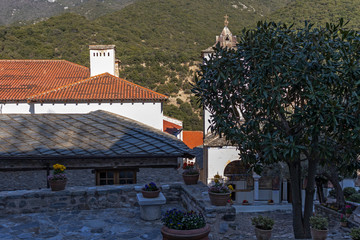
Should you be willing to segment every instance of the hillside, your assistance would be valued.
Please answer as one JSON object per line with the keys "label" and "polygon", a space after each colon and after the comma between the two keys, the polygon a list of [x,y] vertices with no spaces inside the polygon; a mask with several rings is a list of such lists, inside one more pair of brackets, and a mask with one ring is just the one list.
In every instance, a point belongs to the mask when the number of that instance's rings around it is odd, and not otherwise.
{"label": "hillside", "polygon": [[336,22],[340,18],[344,18],[344,20],[350,20],[348,27],[360,29],[360,0],[315,0],[317,1],[309,0],[297,0],[283,8],[279,9],[267,17],[268,20],[279,22],[279,21],[287,23],[294,23],[298,26],[303,26],[304,19],[309,20],[317,25],[319,24],[323,25],[327,22]]}
{"label": "hillside", "polygon": [[0,0],[0,25],[19,24],[31,23],[43,20],[48,18],[54,16],[69,12],[80,14],[90,19],[94,19],[100,16],[119,10],[137,0],[65,0]]}
{"label": "hillside", "polygon": [[184,120],[185,130],[198,130],[202,128],[202,122],[198,115],[202,112],[197,106],[195,98],[190,95],[190,83],[193,79],[194,71],[200,59],[200,51],[214,44],[216,35],[219,35],[223,27],[224,15],[229,15],[229,27],[234,34],[240,32],[243,27],[254,25],[257,21],[273,11],[286,5],[291,0],[244,0],[240,1],[210,0],[184,0],[180,1],[172,0],[140,0],[121,10],[90,21],[86,18],[76,14],[68,13],[34,24],[23,26],[0,27],[0,59],[64,59],[88,66],[89,62],[88,49],[88,44],[115,44],[117,48],[117,56],[122,62],[122,69],[120,75],[134,82],[171,96],[171,104],[166,105],[164,109],[165,114]]}

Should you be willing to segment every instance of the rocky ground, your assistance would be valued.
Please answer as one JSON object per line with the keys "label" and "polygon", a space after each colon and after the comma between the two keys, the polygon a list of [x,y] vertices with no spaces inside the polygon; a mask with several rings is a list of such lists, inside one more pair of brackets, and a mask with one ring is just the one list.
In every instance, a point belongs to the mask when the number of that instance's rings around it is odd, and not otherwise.
{"label": "rocky ground", "polygon": [[[140,212],[138,208],[131,208],[127,209],[111,209],[80,211],[49,213],[40,213],[0,216],[0,239],[49,239],[53,240],[64,239],[69,239],[73,240],[82,239],[104,239],[143,240],[155,240],[162,239],[160,231],[162,225],[160,220],[148,222],[140,219]],[[275,221],[272,240],[288,239],[293,239],[292,216],[289,212],[274,212],[260,213],[272,217]],[[237,213],[236,225],[240,233],[235,239],[256,239],[254,235],[254,229],[251,225],[251,217],[261,214],[259,213]],[[348,235],[349,230],[335,225],[330,228],[328,239],[338,240],[343,239],[351,239]],[[171,205],[167,205],[163,210],[170,209],[177,206]]]}

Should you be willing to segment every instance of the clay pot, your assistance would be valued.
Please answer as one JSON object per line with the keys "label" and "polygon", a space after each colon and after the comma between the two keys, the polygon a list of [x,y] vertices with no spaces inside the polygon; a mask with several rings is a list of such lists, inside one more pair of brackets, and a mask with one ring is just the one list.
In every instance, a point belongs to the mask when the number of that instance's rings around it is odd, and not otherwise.
{"label": "clay pot", "polygon": [[67,182],[67,180],[49,180],[49,184],[52,191],[59,191],[64,190]]}
{"label": "clay pot", "polygon": [[192,175],[186,174],[182,174],[183,179],[186,185],[192,185],[197,184],[199,178],[199,174],[190,174]]}
{"label": "clay pot", "polygon": [[328,230],[320,230],[311,228],[311,232],[312,238],[314,240],[326,240],[327,236]]}
{"label": "clay pot", "polygon": [[143,188],[142,190],[142,194],[144,198],[155,198],[159,196],[160,190],[159,188],[157,191],[145,191]]}
{"label": "clay pot", "polygon": [[202,228],[198,229],[186,230],[179,230],[171,229],[165,226],[162,227],[161,231],[162,237],[163,235],[163,240],[209,240],[208,236],[210,232],[210,227],[207,223],[206,226]]}
{"label": "clay pot", "polygon": [[264,230],[259,228],[255,228],[255,233],[257,240],[269,240],[271,238],[272,230],[273,229],[269,230]]}
{"label": "clay pot", "polygon": [[208,192],[209,194],[210,200],[212,205],[219,206],[226,206],[227,203],[229,198],[230,198],[230,193],[218,193]]}

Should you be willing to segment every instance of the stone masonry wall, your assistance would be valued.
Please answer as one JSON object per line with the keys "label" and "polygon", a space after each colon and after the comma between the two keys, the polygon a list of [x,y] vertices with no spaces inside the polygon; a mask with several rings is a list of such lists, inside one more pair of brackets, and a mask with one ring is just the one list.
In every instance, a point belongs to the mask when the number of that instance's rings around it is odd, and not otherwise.
{"label": "stone masonry wall", "polygon": [[[38,170],[36,171],[18,171],[0,172],[0,191],[19,190],[47,188],[47,174],[46,170]],[[151,182],[159,183],[174,182],[182,182],[181,176],[176,169],[172,168],[140,168],[137,174],[137,184],[145,184]],[[96,186],[96,176],[95,172],[91,169],[82,169],[80,170],[65,170],[68,178],[67,186]]]}
{"label": "stone masonry wall", "polygon": [[137,174],[137,183],[140,184],[146,184],[151,182],[155,182],[156,184],[161,183],[178,182],[182,182],[182,177],[175,168],[140,168],[138,173]]}
{"label": "stone masonry wall", "polygon": [[[19,190],[34,189],[47,188],[47,174],[46,170],[38,170],[36,171],[18,171],[0,172],[0,191]],[[67,186],[94,186],[96,182],[95,175],[90,168],[84,170],[66,170],[66,175],[67,173],[68,179]]]}
{"label": "stone masonry wall", "polygon": [[[105,186],[83,187],[80,186],[74,187],[68,187],[63,191],[53,192],[49,189],[8,191],[4,191],[0,192],[0,215],[37,212],[47,212],[98,209],[111,208],[122,208],[139,207],[137,202],[136,195],[142,187],[142,185],[109,185]],[[202,213],[205,216],[207,223],[211,225],[210,239],[236,239],[237,233],[235,221],[236,213],[235,208],[231,206],[217,207],[211,205],[207,192],[207,187],[202,183],[187,186],[182,183],[170,183],[172,184],[160,186],[164,195],[169,203],[183,204],[184,208],[188,210],[195,210]]]}

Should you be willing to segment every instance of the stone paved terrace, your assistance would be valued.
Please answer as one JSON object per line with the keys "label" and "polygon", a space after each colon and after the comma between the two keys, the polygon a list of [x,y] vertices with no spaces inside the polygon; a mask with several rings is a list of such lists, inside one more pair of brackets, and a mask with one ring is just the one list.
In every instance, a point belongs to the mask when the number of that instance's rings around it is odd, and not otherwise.
{"label": "stone paved terrace", "polygon": [[[116,186],[81,188],[68,188],[64,191],[58,192],[52,192],[46,189],[42,190],[11,192],[0,192],[0,240],[5,239],[114,239],[133,240],[150,239],[154,240],[162,239],[160,230],[162,225],[160,220],[152,221],[144,221],[140,219],[140,209],[134,198],[136,194],[136,187],[127,185],[128,186]],[[292,222],[291,212],[288,205],[282,205],[282,211],[274,211],[275,205],[270,207],[259,205],[255,208],[263,208],[265,212],[253,212],[245,211],[245,207],[249,209],[256,207],[254,206],[214,207],[209,204],[208,197],[204,193],[206,186],[200,184],[188,186],[178,183],[164,186],[163,191],[168,203],[162,207],[162,212],[175,207],[177,208],[198,209],[204,212],[208,223],[213,227],[209,238],[213,240],[222,239],[255,239],[253,226],[251,226],[251,217],[261,214],[272,217],[275,221],[272,240],[293,239]],[[340,228],[338,224],[333,224],[330,229],[328,240],[348,239],[348,228]],[[235,216],[231,221],[224,220],[226,216]]]}
{"label": "stone paved terrace", "polygon": [[[18,214],[3,216],[0,217],[0,240],[11,239],[15,240],[22,239],[42,239],[57,240],[64,239],[81,240],[94,239],[112,240],[116,239],[123,240],[158,240],[162,239],[160,231],[162,225],[160,220],[152,221],[144,221],[140,219],[140,213],[139,208],[108,208],[110,209],[87,210],[67,211],[63,212],[41,213]],[[272,240],[293,239],[290,212],[271,212],[261,213],[275,218],[275,223]],[[253,227],[249,218],[260,213],[239,213],[238,212],[235,223],[241,234],[231,239],[255,239]],[[333,226],[330,232],[328,239],[337,240],[350,238],[346,236],[346,229],[339,228],[338,226]],[[178,208],[181,206],[168,204],[163,207],[163,211],[176,207]]]}

